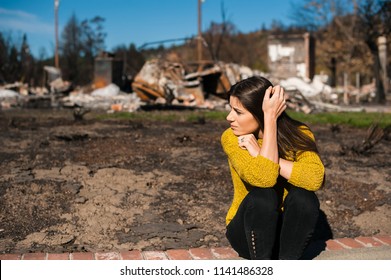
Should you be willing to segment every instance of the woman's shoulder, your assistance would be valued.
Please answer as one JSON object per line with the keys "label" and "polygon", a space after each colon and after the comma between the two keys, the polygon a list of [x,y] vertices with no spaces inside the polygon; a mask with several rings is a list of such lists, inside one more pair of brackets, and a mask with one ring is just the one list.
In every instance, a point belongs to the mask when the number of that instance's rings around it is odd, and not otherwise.
{"label": "woman's shoulder", "polygon": [[233,132],[231,128],[226,128],[228,129],[224,130],[221,136],[222,140],[224,138],[228,138],[228,137],[230,138],[234,136]]}
{"label": "woman's shoulder", "polygon": [[221,141],[223,144],[235,138],[236,137],[231,128],[227,128],[222,134],[221,137]]}

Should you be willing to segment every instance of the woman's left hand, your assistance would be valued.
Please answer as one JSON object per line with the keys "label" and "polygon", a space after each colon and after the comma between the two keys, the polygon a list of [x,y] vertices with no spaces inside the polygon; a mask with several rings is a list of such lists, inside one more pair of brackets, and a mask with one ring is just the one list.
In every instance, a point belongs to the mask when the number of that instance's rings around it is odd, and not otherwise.
{"label": "woman's left hand", "polygon": [[255,136],[252,134],[245,134],[247,135],[242,135],[238,137],[238,144],[240,148],[245,149],[248,151],[251,156],[255,157],[259,155],[260,151],[260,147]]}

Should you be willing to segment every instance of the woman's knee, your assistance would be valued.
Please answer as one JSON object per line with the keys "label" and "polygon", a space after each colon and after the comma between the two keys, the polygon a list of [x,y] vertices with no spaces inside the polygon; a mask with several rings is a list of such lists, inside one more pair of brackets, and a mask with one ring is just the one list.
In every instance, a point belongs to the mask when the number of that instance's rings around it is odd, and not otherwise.
{"label": "woman's knee", "polygon": [[289,192],[284,202],[284,208],[288,208],[292,207],[305,210],[306,208],[310,211],[314,210],[319,209],[320,204],[318,199],[316,195],[313,191],[309,191],[302,188],[296,187],[292,187],[289,191]]}
{"label": "woman's knee", "polygon": [[278,205],[278,201],[276,193],[272,188],[253,188],[248,194],[246,198],[248,200],[247,203],[248,207],[254,208],[258,211],[274,210],[277,209]]}

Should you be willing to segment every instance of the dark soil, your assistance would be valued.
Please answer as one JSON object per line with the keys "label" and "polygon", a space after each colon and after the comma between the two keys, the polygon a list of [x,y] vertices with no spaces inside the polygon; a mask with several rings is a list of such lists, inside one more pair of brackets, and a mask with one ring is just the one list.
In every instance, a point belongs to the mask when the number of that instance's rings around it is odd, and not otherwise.
{"label": "dark soil", "polygon": [[[220,136],[228,124],[223,121],[204,121],[201,112],[199,121],[194,122],[184,121],[187,112],[177,112],[177,121],[127,120],[98,120],[95,113],[88,113],[83,121],[75,121],[70,110],[9,110],[0,113],[0,253],[100,251],[137,249],[150,250],[228,245],[225,235],[225,216],[232,199],[232,185],[226,157],[221,148]],[[377,234],[391,234],[391,174],[391,142],[385,138],[364,154],[357,155],[351,147],[360,145],[366,136],[367,130],[341,126],[312,125],[326,169],[327,179],[324,188],[317,192],[324,218],[317,232],[327,238],[366,236]]]}

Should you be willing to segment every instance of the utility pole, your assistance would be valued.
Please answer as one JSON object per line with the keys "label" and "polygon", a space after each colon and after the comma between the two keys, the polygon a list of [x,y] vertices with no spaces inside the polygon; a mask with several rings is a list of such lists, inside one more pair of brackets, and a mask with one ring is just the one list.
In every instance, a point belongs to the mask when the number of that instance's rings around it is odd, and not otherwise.
{"label": "utility pole", "polygon": [[202,59],[202,40],[201,23],[201,12],[202,0],[198,0],[198,32],[197,49],[197,55],[199,63]]}
{"label": "utility pole", "polygon": [[59,0],[54,0],[55,18],[55,67],[58,68],[59,68],[59,64],[58,49],[58,14]]}

